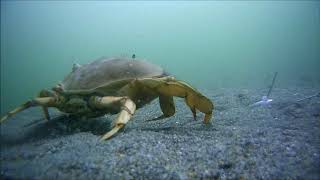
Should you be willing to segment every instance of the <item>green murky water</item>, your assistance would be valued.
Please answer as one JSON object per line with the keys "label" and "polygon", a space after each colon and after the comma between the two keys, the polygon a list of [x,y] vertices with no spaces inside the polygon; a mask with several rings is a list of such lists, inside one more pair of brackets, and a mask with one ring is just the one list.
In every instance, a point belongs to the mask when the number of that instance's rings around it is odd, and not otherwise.
{"label": "green murky water", "polygon": [[70,71],[73,63],[87,63],[102,56],[130,56],[135,53],[138,58],[142,58],[165,67],[169,72],[199,88],[208,88],[212,89],[224,87],[247,88],[266,88],[269,84],[275,71],[279,72],[276,86],[284,88],[290,86],[303,86],[320,87],[320,3],[311,1],[302,2],[296,1],[262,1],[216,2],[212,1],[198,2],[183,2],[179,1],[169,2],[162,1],[158,2],[80,2],[55,2],[51,1],[41,2],[1,1],[1,109],[2,113],[35,96],[41,89],[53,86]]}

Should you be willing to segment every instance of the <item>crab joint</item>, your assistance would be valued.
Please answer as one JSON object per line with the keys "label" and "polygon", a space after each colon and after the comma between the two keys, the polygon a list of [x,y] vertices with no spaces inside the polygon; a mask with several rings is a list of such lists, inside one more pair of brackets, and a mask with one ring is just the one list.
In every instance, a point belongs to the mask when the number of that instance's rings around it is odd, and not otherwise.
{"label": "crab joint", "polygon": [[36,98],[26,103],[26,104],[29,103],[29,106],[34,106],[38,105],[45,106],[54,106],[56,103],[56,98],[50,97],[42,97],[40,98]]}
{"label": "crab joint", "polygon": [[[128,109],[127,105],[126,105],[129,100],[132,101],[127,97],[120,97],[106,96],[104,97],[94,96],[90,98],[89,102],[91,106],[98,108],[107,108],[111,106],[117,106],[122,109],[122,108],[127,111],[126,109]],[[134,114],[130,111],[128,111],[129,114]]]}
{"label": "crab joint", "polygon": [[128,115],[129,113],[132,117],[134,113],[131,112],[128,107],[124,106],[121,106],[121,110],[123,110],[127,112],[128,112]]}

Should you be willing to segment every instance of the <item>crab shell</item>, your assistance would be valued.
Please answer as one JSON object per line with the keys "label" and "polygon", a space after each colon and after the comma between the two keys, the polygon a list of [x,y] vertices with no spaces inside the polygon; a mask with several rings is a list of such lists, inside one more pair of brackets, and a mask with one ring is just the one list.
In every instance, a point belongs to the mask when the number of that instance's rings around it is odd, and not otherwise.
{"label": "crab shell", "polygon": [[[92,92],[102,87],[108,87],[112,88],[115,82],[129,82],[134,79],[144,78],[161,77],[168,76],[161,67],[142,60],[135,60],[127,58],[111,58],[109,59],[105,58],[101,58],[91,63],[83,65],[78,65],[74,67],[72,72],[63,80],[62,84],[64,91],[69,92]],[[114,94],[103,94],[106,95],[116,95]],[[117,88],[113,89],[117,91]]]}
{"label": "crab shell", "polygon": [[142,60],[126,58],[101,58],[91,63],[82,65],[74,65],[72,72],[68,74],[65,78],[59,85],[62,91],[61,93],[68,96],[77,95],[83,96],[87,95],[110,96],[115,96],[119,97],[126,96],[133,100],[139,108],[148,103],[157,97],[156,94],[134,85],[130,86],[132,88],[122,88],[138,79],[149,78],[160,78],[170,76],[161,67]]}

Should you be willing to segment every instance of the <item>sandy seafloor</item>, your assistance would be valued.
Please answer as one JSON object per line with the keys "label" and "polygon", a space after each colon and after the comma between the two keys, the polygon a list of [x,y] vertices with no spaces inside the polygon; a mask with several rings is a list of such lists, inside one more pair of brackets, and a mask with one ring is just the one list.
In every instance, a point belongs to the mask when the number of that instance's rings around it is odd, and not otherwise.
{"label": "sandy seafloor", "polygon": [[[78,120],[67,118],[56,118],[46,123],[42,118],[40,108],[33,108],[22,112],[5,122],[1,127],[1,178],[8,179],[201,179],[320,179],[320,96],[295,103],[296,100],[318,93],[320,88],[275,88],[271,95],[274,101],[270,107],[261,107],[251,108],[247,106],[258,100],[267,93],[267,89],[226,89],[200,90],[215,102],[214,118],[211,126],[202,123],[203,115],[198,112],[198,120],[194,121],[191,113],[182,99],[176,98],[176,113],[173,117],[158,121],[148,122],[146,121],[162,114],[157,100],[153,101],[150,105],[138,110],[133,119],[127,125],[124,130],[108,141],[100,142],[99,139],[104,132],[110,130],[110,124],[115,115],[88,120]],[[53,117],[59,116],[58,111],[50,111]],[[30,125],[33,121],[38,123]]]}

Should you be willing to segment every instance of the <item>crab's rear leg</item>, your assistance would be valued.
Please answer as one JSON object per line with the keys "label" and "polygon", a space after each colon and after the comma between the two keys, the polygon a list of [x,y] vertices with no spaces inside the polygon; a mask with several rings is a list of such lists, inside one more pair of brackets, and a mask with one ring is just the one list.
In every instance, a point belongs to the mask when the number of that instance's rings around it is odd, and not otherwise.
{"label": "crab's rear leg", "polygon": [[169,93],[173,91],[177,96],[185,98],[186,103],[192,111],[194,119],[196,119],[196,110],[198,110],[205,114],[204,121],[204,123],[208,124],[211,118],[212,118],[213,108],[214,108],[213,104],[210,99],[209,99],[203,95],[198,91],[186,83],[182,81],[173,80],[166,83],[165,83],[164,87],[163,87],[159,89],[165,91],[166,88],[170,89]]}
{"label": "crab's rear leg", "polygon": [[55,106],[56,102],[55,98],[51,97],[42,97],[40,98],[36,98],[32,100],[28,101],[25,103],[21,105],[13,110],[9,112],[4,116],[1,118],[0,123],[3,123],[5,120],[21,111],[22,111],[28,108],[35,106],[41,106],[46,107]]}
{"label": "crab's rear leg", "polygon": [[162,115],[153,119],[149,120],[150,121],[160,120],[166,118],[173,116],[175,113],[175,106],[173,96],[159,95],[159,99],[160,107],[163,113]]}
{"label": "crab's rear leg", "polygon": [[186,103],[192,111],[194,118],[196,118],[196,110],[198,110],[204,113],[205,115],[204,119],[204,123],[209,123],[210,120],[212,116],[213,108],[213,104],[210,100],[195,89],[186,83],[182,81],[175,80],[174,78],[170,77],[163,77],[165,78],[151,79],[145,79],[143,80],[145,84],[156,91],[161,95],[168,96],[174,96],[178,97],[185,98]]}
{"label": "crab's rear leg", "polygon": [[120,109],[120,112],[117,117],[114,121],[112,130],[106,133],[102,136],[101,140],[105,140],[108,139],[118,132],[120,129],[124,127],[126,123],[130,120],[134,113],[136,109],[136,105],[135,104],[132,100],[127,97],[111,97],[113,96],[98,97],[96,96],[91,98],[91,105],[99,109],[109,108],[114,109]]}

